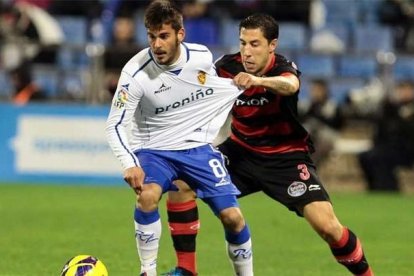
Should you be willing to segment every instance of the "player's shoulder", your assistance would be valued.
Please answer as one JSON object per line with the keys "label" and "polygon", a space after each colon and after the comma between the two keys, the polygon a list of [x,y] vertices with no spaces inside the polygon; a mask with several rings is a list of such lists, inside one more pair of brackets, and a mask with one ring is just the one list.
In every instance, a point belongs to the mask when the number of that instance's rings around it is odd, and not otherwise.
{"label": "player's shoulder", "polygon": [[204,44],[192,43],[184,42],[182,43],[187,50],[190,51],[202,53],[211,53],[207,46],[203,45]]}
{"label": "player's shoulder", "polygon": [[290,66],[297,70],[297,67],[295,63],[291,60],[285,56],[280,54],[276,54],[276,61],[275,65],[278,66]]}
{"label": "player's shoulder", "polygon": [[241,56],[239,51],[238,53],[228,54],[222,56],[217,59],[215,63],[217,65],[215,66],[220,66],[229,64],[234,63],[240,63],[241,65]]}
{"label": "player's shoulder", "polygon": [[232,74],[236,74],[240,72],[244,71],[241,60],[241,56],[239,52],[238,53],[228,54],[223,56],[216,60],[215,65],[216,69],[220,76],[220,72],[226,72]]}
{"label": "player's shoulder", "polygon": [[213,68],[213,56],[211,52],[208,48],[207,46],[201,44],[191,43],[182,43],[186,52],[187,58],[187,68],[191,68],[191,70],[203,71],[208,72]]}
{"label": "player's shoulder", "polygon": [[139,71],[144,70],[146,66],[150,64],[153,60],[150,54],[150,52],[149,48],[145,48],[132,57],[125,65],[122,70],[124,72],[132,76],[135,76]]}
{"label": "player's shoulder", "polygon": [[275,57],[275,62],[272,69],[270,70],[269,74],[272,75],[279,75],[283,73],[288,72],[292,73],[298,76],[301,74],[296,64],[288,58],[280,54],[276,54]]}
{"label": "player's shoulder", "polygon": [[213,56],[211,52],[207,46],[201,44],[193,43],[182,43],[187,53],[188,60],[193,62],[200,63],[206,62],[210,65],[213,61]]}

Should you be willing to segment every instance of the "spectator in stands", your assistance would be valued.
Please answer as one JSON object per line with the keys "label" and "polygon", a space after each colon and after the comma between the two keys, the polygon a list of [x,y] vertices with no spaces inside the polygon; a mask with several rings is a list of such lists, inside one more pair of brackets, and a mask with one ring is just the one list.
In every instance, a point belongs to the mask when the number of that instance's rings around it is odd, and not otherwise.
{"label": "spectator in stands", "polygon": [[[53,0],[49,5],[48,10],[52,15],[57,16],[66,16],[81,17],[86,18],[88,24],[87,29],[88,38],[93,40],[94,24],[100,17],[102,13],[103,9],[103,1],[95,0],[87,0],[77,3],[79,1],[71,1]],[[108,2],[115,2],[113,1],[105,1]]]}
{"label": "spectator in stands", "polygon": [[309,26],[310,20],[310,16],[311,0],[288,0],[290,1],[282,0],[275,0],[273,1],[260,1],[260,11],[270,13],[273,17],[278,19],[279,22],[283,22],[285,21],[302,23]]}
{"label": "spectator in stands", "polygon": [[335,141],[339,135],[339,131],[343,125],[344,120],[340,106],[330,98],[330,94],[327,82],[321,79],[315,79],[311,81],[310,90],[310,99],[301,106],[301,118],[306,129],[308,130],[315,145],[316,150],[313,154],[313,159],[317,165],[332,151]]}
{"label": "spectator in stands", "polygon": [[15,90],[14,94],[12,96],[12,102],[17,105],[24,105],[30,102],[37,101],[41,101],[46,99],[45,93],[35,84],[32,78],[30,70],[30,63],[23,63],[22,65],[10,71],[10,79],[13,86]]}
{"label": "spectator in stands", "polygon": [[395,45],[397,49],[404,51],[414,52],[414,1],[410,0],[385,0],[380,7],[379,14],[380,21],[393,27],[396,31],[395,33],[396,45]]}
{"label": "spectator in stands", "polygon": [[370,150],[359,155],[359,161],[370,191],[399,191],[400,189],[396,169],[400,167],[409,167],[413,165],[414,161],[414,83],[410,81],[403,81],[397,84],[392,94],[384,102],[380,113],[375,122],[377,127],[374,139],[374,147]]}
{"label": "spectator in stands", "polygon": [[285,21],[302,23],[308,25],[310,18],[310,10],[311,0],[275,0],[271,1],[265,0],[231,0],[227,1],[214,1],[213,8],[216,13],[221,13],[234,19],[242,19],[255,12],[261,12],[270,14],[281,22]]}
{"label": "spectator in stands", "polygon": [[75,3],[71,1],[67,1],[55,0],[50,3],[48,7],[48,11],[53,15],[74,16],[80,16],[85,17],[90,19],[92,18],[96,18],[100,17],[103,7],[102,1],[96,0],[90,0],[82,1],[82,3]]}
{"label": "spectator in stands", "polygon": [[24,2],[20,2],[12,6],[4,5],[0,6],[0,16],[1,66],[8,72],[15,90],[13,97],[14,102],[20,104],[25,104],[31,99],[45,98],[41,94],[39,89],[33,82],[31,69],[32,63],[36,62],[53,63],[56,52],[56,50],[63,41],[63,33],[55,19],[42,9],[34,5]]}
{"label": "spectator in stands", "polygon": [[213,0],[186,0],[184,1],[179,1],[178,3],[179,5],[180,3],[182,12],[184,19],[199,18],[209,16],[209,6],[212,1]]}
{"label": "spectator in stands", "polygon": [[105,74],[105,87],[108,91],[111,98],[115,92],[120,73],[122,68],[126,62],[139,52],[140,48],[136,43],[134,39],[135,29],[135,23],[132,16],[124,13],[115,18],[112,30],[112,37],[110,42],[106,48],[104,56],[104,61],[106,73]]}

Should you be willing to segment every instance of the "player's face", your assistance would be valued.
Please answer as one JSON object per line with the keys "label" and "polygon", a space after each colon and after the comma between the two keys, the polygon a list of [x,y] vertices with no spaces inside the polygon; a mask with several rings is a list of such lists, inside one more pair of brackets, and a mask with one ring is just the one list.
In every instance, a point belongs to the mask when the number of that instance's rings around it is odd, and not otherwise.
{"label": "player's face", "polygon": [[242,63],[246,72],[251,74],[258,75],[262,75],[271,61],[275,51],[277,44],[276,38],[269,43],[259,28],[255,29],[250,29],[242,28],[240,31],[240,48]]}
{"label": "player's face", "polygon": [[177,32],[172,28],[171,24],[163,24],[161,29],[147,29],[147,35],[148,39],[151,50],[157,62],[162,65],[169,65],[175,62],[178,58],[180,54],[180,44],[184,38],[184,29],[181,29]]}

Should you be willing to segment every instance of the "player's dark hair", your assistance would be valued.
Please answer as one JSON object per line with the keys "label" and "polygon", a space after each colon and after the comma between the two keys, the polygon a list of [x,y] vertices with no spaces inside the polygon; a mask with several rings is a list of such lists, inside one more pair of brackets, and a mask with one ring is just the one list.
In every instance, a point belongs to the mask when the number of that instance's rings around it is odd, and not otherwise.
{"label": "player's dark hair", "polygon": [[270,42],[274,39],[277,39],[279,35],[279,26],[276,20],[271,16],[266,14],[260,13],[256,13],[247,17],[240,22],[239,27],[239,33],[242,28],[249,29],[255,29],[259,28],[262,32],[265,38]]}
{"label": "player's dark hair", "polygon": [[145,11],[144,20],[145,27],[148,29],[161,29],[163,24],[171,24],[172,28],[177,32],[183,27],[183,17],[178,9],[171,1],[167,0],[155,0],[149,4]]}

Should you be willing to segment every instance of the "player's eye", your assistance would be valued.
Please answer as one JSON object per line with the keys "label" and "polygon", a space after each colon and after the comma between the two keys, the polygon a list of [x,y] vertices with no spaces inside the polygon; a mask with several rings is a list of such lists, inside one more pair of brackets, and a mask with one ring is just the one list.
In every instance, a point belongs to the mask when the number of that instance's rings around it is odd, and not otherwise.
{"label": "player's eye", "polygon": [[169,34],[162,34],[158,37],[160,37],[160,39],[165,40],[169,37]]}

